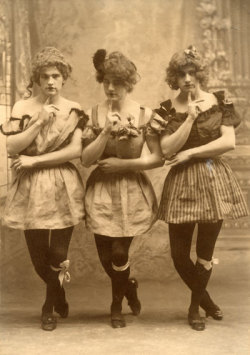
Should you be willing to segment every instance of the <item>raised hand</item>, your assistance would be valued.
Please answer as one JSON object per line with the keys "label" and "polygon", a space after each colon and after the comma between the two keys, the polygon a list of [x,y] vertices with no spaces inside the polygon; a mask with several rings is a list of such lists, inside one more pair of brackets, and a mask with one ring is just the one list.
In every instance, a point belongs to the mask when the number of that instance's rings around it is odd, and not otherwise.
{"label": "raised hand", "polygon": [[200,99],[198,100],[192,100],[191,93],[190,91],[188,94],[188,110],[187,108],[188,116],[194,121],[196,119],[201,111],[200,107],[199,107],[198,103],[205,101]]}
{"label": "raised hand", "polygon": [[56,111],[60,111],[59,110],[56,106],[51,103],[51,97],[49,96],[45,102],[42,109],[39,114],[38,118],[44,127],[49,121],[51,119],[56,116]]}
{"label": "raised hand", "polygon": [[111,132],[109,131],[111,131],[113,127],[117,125],[118,121],[122,121],[121,120],[120,114],[116,111],[113,112],[112,109],[112,103],[110,103],[109,106],[108,112],[106,117],[105,128],[104,126],[105,131]]}

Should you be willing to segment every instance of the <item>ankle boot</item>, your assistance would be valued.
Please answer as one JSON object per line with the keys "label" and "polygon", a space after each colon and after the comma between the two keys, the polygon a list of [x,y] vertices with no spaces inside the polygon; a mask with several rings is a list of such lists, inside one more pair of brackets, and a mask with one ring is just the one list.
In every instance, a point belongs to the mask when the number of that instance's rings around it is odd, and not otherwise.
{"label": "ankle boot", "polygon": [[209,295],[207,291],[206,290],[201,301],[200,306],[205,310],[206,316],[207,317],[211,316],[213,319],[218,320],[222,320],[223,318],[223,313],[219,307],[213,301]]}
{"label": "ankle boot", "polygon": [[57,290],[57,295],[54,306],[54,310],[63,318],[67,318],[69,313],[69,306],[67,301],[66,300],[65,295],[65,291],[63,287],[64,286],[59,286]]}
{"label": "ankle boot", "polygon": [[126,297],[128,301],[128,305],[129,305],[132,311],[133,315],[137,316],[138,315],[140,314],[141,308],[141,304],[139,300],[137,295],[138,281],[134,278],[130,278],[128,281],[127,289],[125,293],[125,297]]}

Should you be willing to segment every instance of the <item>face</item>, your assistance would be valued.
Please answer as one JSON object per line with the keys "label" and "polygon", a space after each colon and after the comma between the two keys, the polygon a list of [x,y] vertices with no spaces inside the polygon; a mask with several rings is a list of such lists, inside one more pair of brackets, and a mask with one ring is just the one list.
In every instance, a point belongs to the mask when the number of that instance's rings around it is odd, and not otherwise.
{"label": "face", "polygon": [[111,75],[105,75],[103,81],[104,91],[108,99],[112,101],[121,101],[126,97],[127,93],[127,89],[125,85],[124,86],[124,82]]}
{"label": "face", "polygon": [[178,75],[177,79],[177,83],[179,87],[182,92],[190,92],[188,91],[194,92],[199,86],[199,82],[196,77],[196,70],[194,66],[192,65],[188,65],[186,66],[181,68]]}
{"label": "face", "polygon": [[64,81],[64,80],[61,73],[60,72],[55,66],[50,66],[52,67],[47,67],[43,68],[40,74],[40,86],[42,93],[46,95],[47,96],[55,96],[59,94],[62,88]]}

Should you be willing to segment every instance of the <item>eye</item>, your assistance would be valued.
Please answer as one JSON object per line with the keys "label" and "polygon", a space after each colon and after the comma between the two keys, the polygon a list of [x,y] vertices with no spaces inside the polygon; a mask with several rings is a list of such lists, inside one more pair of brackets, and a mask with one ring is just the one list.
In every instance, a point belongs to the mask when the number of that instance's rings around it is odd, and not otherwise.
{"label": "eye", "polygon": [[189,73],[190,76],[195,76],[196,74],[197,73],[193,70],[189,71]]}
{"label": "eye", "polygon": [[186,73],[185,75],[185,72],[181,71],[178,73],[178,75],[180,78],[185,77]]}
{"label": "eye", "polygon": [[104,79],[103,82],[106,86],[107,85],[109,84],[109,80],[108,79]]}
{"label": "eye", "polygon": [[122,86],[123,84],[124,83],[120,80],[114,80],[113,83],[114,86]]}

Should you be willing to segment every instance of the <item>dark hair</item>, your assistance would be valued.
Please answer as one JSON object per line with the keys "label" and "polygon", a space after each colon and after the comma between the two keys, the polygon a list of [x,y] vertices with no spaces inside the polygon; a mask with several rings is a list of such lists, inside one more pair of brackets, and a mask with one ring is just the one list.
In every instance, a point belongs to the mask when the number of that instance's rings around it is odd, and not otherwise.
{"label": "dark hair", "polygon": [[39,86],[40,82],[40,76],[42,69],[47,68],[45,67],[55,66],[61,74],[64,80],[68,80],[67,79],[70,75],[72,71],[72,67],[71,66],[65,59],[63,55],[59,50],[54,47],[46,47],[37,53],[32,62],[32,72],[29,85],[28,84],[27,89],[31,96],[31,88],[33,87],[33,83],[37,83]]}
{"label": "dark hair", "polygon": [[208,68],[204,60],[201,56],[197,51],[194,46],[190,46],[182,52],[178,52],[173,55],[166,70],[166,81],[171,89],[175,90],[179,89],[177,82],[179,74],[182,68],[188,65],[193,65],[196,71],[196,77],[202,87],[205,87],[208,81]]}
{"label": "dark hair", "polygon": [[133,90],[133,86],[137,83],[139,78],[139,74],[137,73],[137,69],[134,63],[129,60],[128,58],[118,51],[113,52],[108,55],[105,49],[100,49],[94,54],[93,61],[96,71],[96,80],[100,83],[102,83],[105,75],[113,75],[115,78],[120,80],[126,87],[128,92],[130,92]]}

